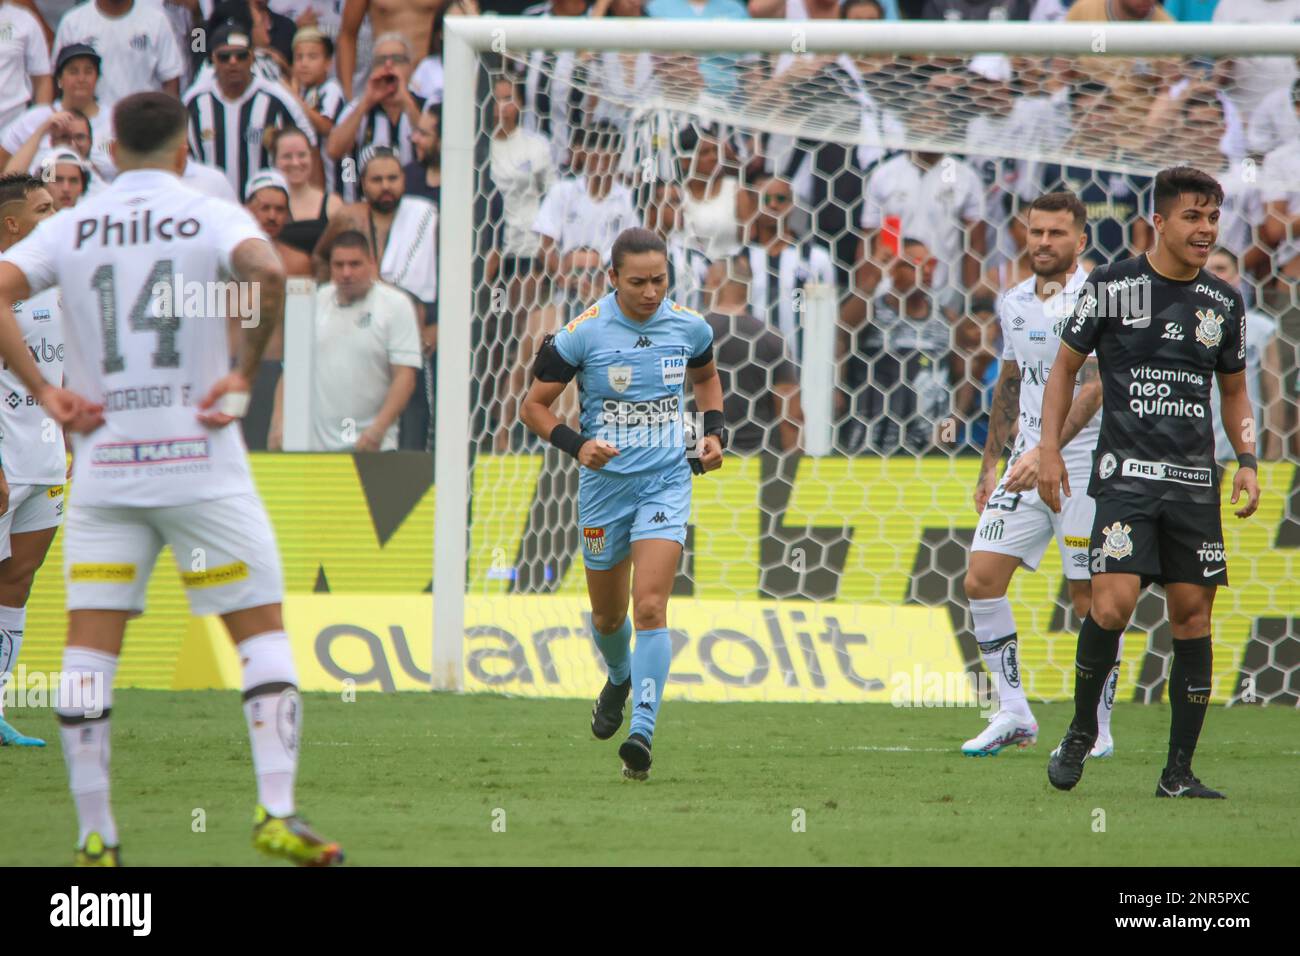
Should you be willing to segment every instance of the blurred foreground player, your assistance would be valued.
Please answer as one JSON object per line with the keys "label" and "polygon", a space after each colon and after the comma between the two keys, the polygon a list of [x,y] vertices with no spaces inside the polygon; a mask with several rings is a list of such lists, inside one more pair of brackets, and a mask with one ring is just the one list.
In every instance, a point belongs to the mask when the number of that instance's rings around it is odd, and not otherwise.
{"label": "blurred foreground player", "polygon": [[[613,243],[608,279],[613,290],[541,344],[534,366],[534,380],[523,403],[521,418],[533,432],[579,460],[579,511],[594,639],[606,663],[609,677],[593,709],[591,727],[597,739],[610,739],[620,728],[629,691],[636,689],[629,736],[619,749],[625,778],[641,780],[648,778],[656,719],[669,674],[672,651],[667,625],[667,604],[684,545],[691,508],[691,475],[720,468],[726,440],[722,389],[713,358],[712,329],[702,315],[666,299],[668,268],[665,243],[649,230],[633,228],[623,231]],[[580,433],[559,420],[550,408],[577,375],[581,399]],[[685,382],[688,378],[703,419],[703,437],[688,453],[684,431]],[[633,620],[637,631],[636,650],[629,655]],[[634,620],[627,617],[630,586]]]}
{"label": "blurred foreground player", "polygon": [[1097,735],[1096,708],[1120,640],[1146,583],[1164,585],[1173,640],[1173,660],[1167,687],[1172,712],[1168,756],[1155,796],[1223,798],[1193,775],[1191,764],[1212,691],[1211,613],[1217,585],[1228,583],[1210,400],[1213,377],[1218,379],[1224,428],[1238,458],[1231,502],[1248,497],[1236,515],[1245,519],[1257,510],[1259,498],[1252,413],[1245,380],[1246,316],[1241,294],[1204,268],[1217,239],[1223,189],[1212,177],[1192,167],[1174,167],[1157,174],[1154,187],[1155,251],[1096,269],[1090,276],[1096,293],[1084,296],[1062,334],[1062,345],[1044,396],[1038,493],[1058,513],[1061,489],[1072,494],[1059,446],[1060,430],[1073,401],[1069,383],[1092,351],[1097,351],[1106,407],[1088,492],[1097,502],[1091,538],[1092,607],[1082,626],[1077,646],[1074,718],[1048,766],[1051,785],[1065,791],[1076,786]]}
{"label": "blurred foreground player", "polygon": [[[1033,276],[1009,290],[997,303],[1002,339],[1002,368],[998,379],[974,506],[981,514],[972,543],[965,585],[978,647],[996,686],[999,708],[982,732],[961,746],[963,755],[992,756],[1009,746],[1025,747],[1037,741],[1038,726],[1027,701],[1021,675],[1018,632],[1006,591],[1020,565],[1035,572],[1049,544],[1056,538],[1074,612],[1082,619],[1088,612],[1091,597],[1087,553],[1094,508],[1093,499],[1081,494],[1068,499],[1060,515],[1049,509],[1036,492],[1043,390],[1054,373],[1062,328],[1087,286],[1078,259],[1086,244],[1086,209],[1073,193],[1057,192],[1041,196],[1027,208],[1027,244]],[[1101,392],[1095,359],[1084,363],[1073,391],[1074,401],[1061,436],[1070,474],[1080,486],[1089,472],[1100,426]],[[1100,733],[1094,758],[1114,753],[1109,727],[1117,665],[1108,680],[1110,692],[1103,696],[1098,717]],[[997,483],[996,468],[1008,436],[1018,421],[1019,431],[1003,480]]]}
{"label": "blurred foreground player", "polygon": [[[0,675],[12,674],[23,641],[27,604],[35,574],[42,564],[63,517],[66,456],[63,434],[9,368],[0,369],[0,395],[8,396],[0,405],[0,457],[8,490],[7,508],[0,517]],[[47,382],[61,385],[63,364],[62,303],[57,286],[13,305],[15,317],[34,358]],[[24,173],[0,177],[0,254],[27,236],[40,222],[55,214],[54,200],[41,181]],[[3,694],[0,692],[0,746],[45,746],[44,740],[23,735],[3,718]]]}
{"label": "blurred foreground player", "polygon": [[[283,317],[285,273],[273,249],[244,209],[188,190],[177,179],[186,164],[185,111],[179,102],[163,93],[126,96],[114,109],[114,158],[121,175],[101,194],[42,223],[0,262],[0,355],[51,416],[74,432],[75,507],[70,512],[64,549],[69,625],[56,710],[80,827],[77,864],[118,866],[118,836],[109,801],[109,735],[113,680],[128,618],[143,611],[147,584],[162,546],[171,545],[194,614],[219,614],[238,648],[258,792],[253,842],[260,851],[307,866],[341,862],[340,846],[317,837],[295,813],[294,794],[301,706],[291,649],[281,618],[282,582],[276,539],[252,483],[240,430],[231,426],[246,410],[251,379],[267,341]],[[57,284],[65,297],[67,390],[44,382],[12,316],[12,303]],[[212,284],[226,270],[261,297],[235,372],[230,370],[226,317],[178,314],[175,282]]]}

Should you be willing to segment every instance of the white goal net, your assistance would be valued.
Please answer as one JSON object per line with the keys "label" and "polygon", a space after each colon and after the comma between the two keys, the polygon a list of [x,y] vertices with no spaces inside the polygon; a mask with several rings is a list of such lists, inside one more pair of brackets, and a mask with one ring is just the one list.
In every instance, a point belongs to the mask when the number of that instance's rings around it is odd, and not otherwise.
{"label": "white goal net", "polygon": [[[1152,177],[1168,165],[1194,165],[1217,176],[1225,192],[1216,262],[1236,276],[1250,309],[1250,381],[1258,416],[1263,506],[1249,522],[1223,519],[1233,584],[1216,602],[1215,700],[1300,703],[1300,431],[1297,414],[1300,320],[1300,94],[1294,57],[1300,29],[1120,28],[1106,25],[797,23],[669,25],[657,20],[450,19],[447,28],[448,93],[444,108],[435,593],[435,684],[557,697],[594,695],[605,675],[589,633],[575,462],[531,436],[517,420],[536,345],[605,293],[604,262],[614,236],[633,224],[658,231],[669,249],[671,297],[710,318],[734,444],[721,471],[695,479],[692,520],[668,615],[675,655],[668,693],[697,699],[882,701],[903,704],[973,702],[979,663],[962,584],[977,516],[972,500],[1002,351],[995,299],[1030,275],[1023,210],[1039,194],[1067,188],[1088,208],[1087,267],[1149,249]],[[1018,573],[1010,591],[1030,697],[1055,700],[1071,694],[1077,625],[1055,546],[1036,573]],[[1171,636],[1159,588],[1142,596],[1125,645],[1119,699],[1158,701],[1169,670]],[[556,408],[576,427],[576,401],[568,394]]]}

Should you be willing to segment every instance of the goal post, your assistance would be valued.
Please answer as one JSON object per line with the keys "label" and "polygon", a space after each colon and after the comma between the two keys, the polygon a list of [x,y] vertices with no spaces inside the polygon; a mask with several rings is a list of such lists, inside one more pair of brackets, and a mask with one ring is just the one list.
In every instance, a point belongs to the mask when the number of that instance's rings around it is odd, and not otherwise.
{"label": "goal post", "polygon": [[[679,131],[709,130],[764,214],[753,170],[794,184],[800,236],[827,251],[833,282],[800,260],[799,343],[766,360],[762,392],[794,379],[803,397],[801,448],[794,450],[774,425],[760,453],[729,455],[723,471],[695,482],[695,523],[670,607],[688,607],[673,668],[687,664],[671,693],[702,700],[884,700],[914,673],[978,670],[960,579],[976,519],[970,501],[991,384],[980,377],[992,350],[989,285],[1016,274],[1015,217],[1044,168],[1057,168],[1066,187],[1100,189],[1114,174],[1119,192],[1084,204],[1118,226],[1122,247],[1150,215],[1139,185],[1161,168],[1219,157],[1205,130],[1221,121],[1225,144],[1248,117],[1216,81],[1220,64],[1297,57],[1300,25],[623,20],[612,18],[452,16],[445,23],[440,224],[433,595],[433,689],[581,696],[598,689],[602,673],[585,631],[576,467],[511,426],[519,408],[519,356],[535,345],[537,323],[562,324],[582,298],[528,290],[518,302],[487,275],[487,143],[492,116],[490,75],[540,75],[586,109],[563,118],[577,150],[618,127],[617,175],[641,213],[660,204],[660,188],[676,191],[691,164]],[[1300,578],[1300,517],[1292,487],[1299,444],[1300,302],[1271,302],[1286,284],[1277,261],[1255,276],[1256,308],[1274,324],[1280,363],[1275,431],[1282,460],[1263,466],[1261,479],[1272,502],[1242,531],[1224,511],[1234,588],[1220,600],[1215,629],[1230,632],[1216,661],[1216,701],[1291,701],[1300,691],[1300,600],[1287,582]],[[999,212],[977,217],[985,245],[960,239],[934,292],[951,306],[953,365],[882,383],[869,329],[879,316],[874,291],[862,294],[869,319],[845,320],[844,301],[856,294],[859,247],[878,265],[873,290],[893,288],[892,264],[914,227],[907,214],[867,223],[866,198],[834,191],[908,149],[959,156],[962,167],[987,161],[982,201]],[[1076,629],[1053,544],[1038,574],[1018,574],[1013,595],[1031,697],[1068,697]],[[1251,208],[1234,187],[1233,212],[1253,249],[1267,196],[1291,193],[1300,212],[1299,164],[1263,163],[1265,151],[1230,143],[1221,168],[1250,193]],[[1167,620],[1143,598],[1123,673],[1120,691],[1133,700],[1160,700],[1171,656]],[[735,275],[731,258],[683,251],[678,297],[705,312]],[[938,401],[924,450],[908,446],[909,423],[894,421],[893,396],[908,389]],[[816,68],[844,54],[854,87]],[[1073,97],[1091,76],[1114,97]],[[604,53],[652,54],[645,65],[630,59],[599,66]],[[931,631],[958,650],[941,654],[926,642]],[[1073,111],[1065,128],[1052,110],[1068,99]],[[791,321],[769,298],[764,319]],[[556,64],[565,53],[582,54],[581,69]],[[723,85],[710,70],[721,57],[729,66]],[[964,282],[968,259],[976,268],[978,289]],[[872,414],[895,428],[880,440]],[[933,377],[929,397],[909,377]],[[823,170],[815,157],[831,155],[842,166]],[[1217,121],[1195,112],[1218,101]],[[1178,95],[1156,97],[1157,82]],[[576,283],[584,267],[565,264]],[[1096,171],[1075,181],[1076,166]]]}

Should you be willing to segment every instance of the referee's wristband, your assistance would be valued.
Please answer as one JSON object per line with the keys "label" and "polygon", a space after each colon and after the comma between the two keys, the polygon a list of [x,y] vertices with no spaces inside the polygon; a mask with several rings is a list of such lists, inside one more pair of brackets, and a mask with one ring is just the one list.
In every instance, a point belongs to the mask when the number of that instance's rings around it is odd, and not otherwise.
{"label": "referee's wristband", "polygon": [[725,417],[723,412],[718,410],[707,410],[703,412],[703,430],[705,435],[718,434],[722,432],[725,426]]}
{"label": "referee's wristband", "polygon": [[555,426],[550,435],[549,440],[552,445],[577,459],[581,448],[590,439],[565,424],[561,423]]}
{"label": "referee's wristband", "polygon": [[1258,463],[1257,458],[1254,454],[1248,453],[1242,453],[1237,456],[1237,460],[1240,468],[1249,468],[1258,471]]}

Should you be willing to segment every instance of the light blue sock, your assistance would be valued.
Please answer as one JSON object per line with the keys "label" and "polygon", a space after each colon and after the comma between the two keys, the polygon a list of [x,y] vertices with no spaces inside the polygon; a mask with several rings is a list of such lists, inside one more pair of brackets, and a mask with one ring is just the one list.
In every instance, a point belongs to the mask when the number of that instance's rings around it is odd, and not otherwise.
{"label": "light blue sock", "polygon": [[656,720],[664,688],[668,679],[672,653],[671,642],[667,628],[638,629],[636,643],[631,660],[633,713],[629,732],[641,734],[648,740],[652,740]]}
{"label": "light blue sock", "polygon": [[630,676],[629,654],[632,632],[630,617],[625,617],[620,627],[610,634],[602,634],[592,625],[593,638],[605,661],[610,681],[615,684],[627,683]]}

